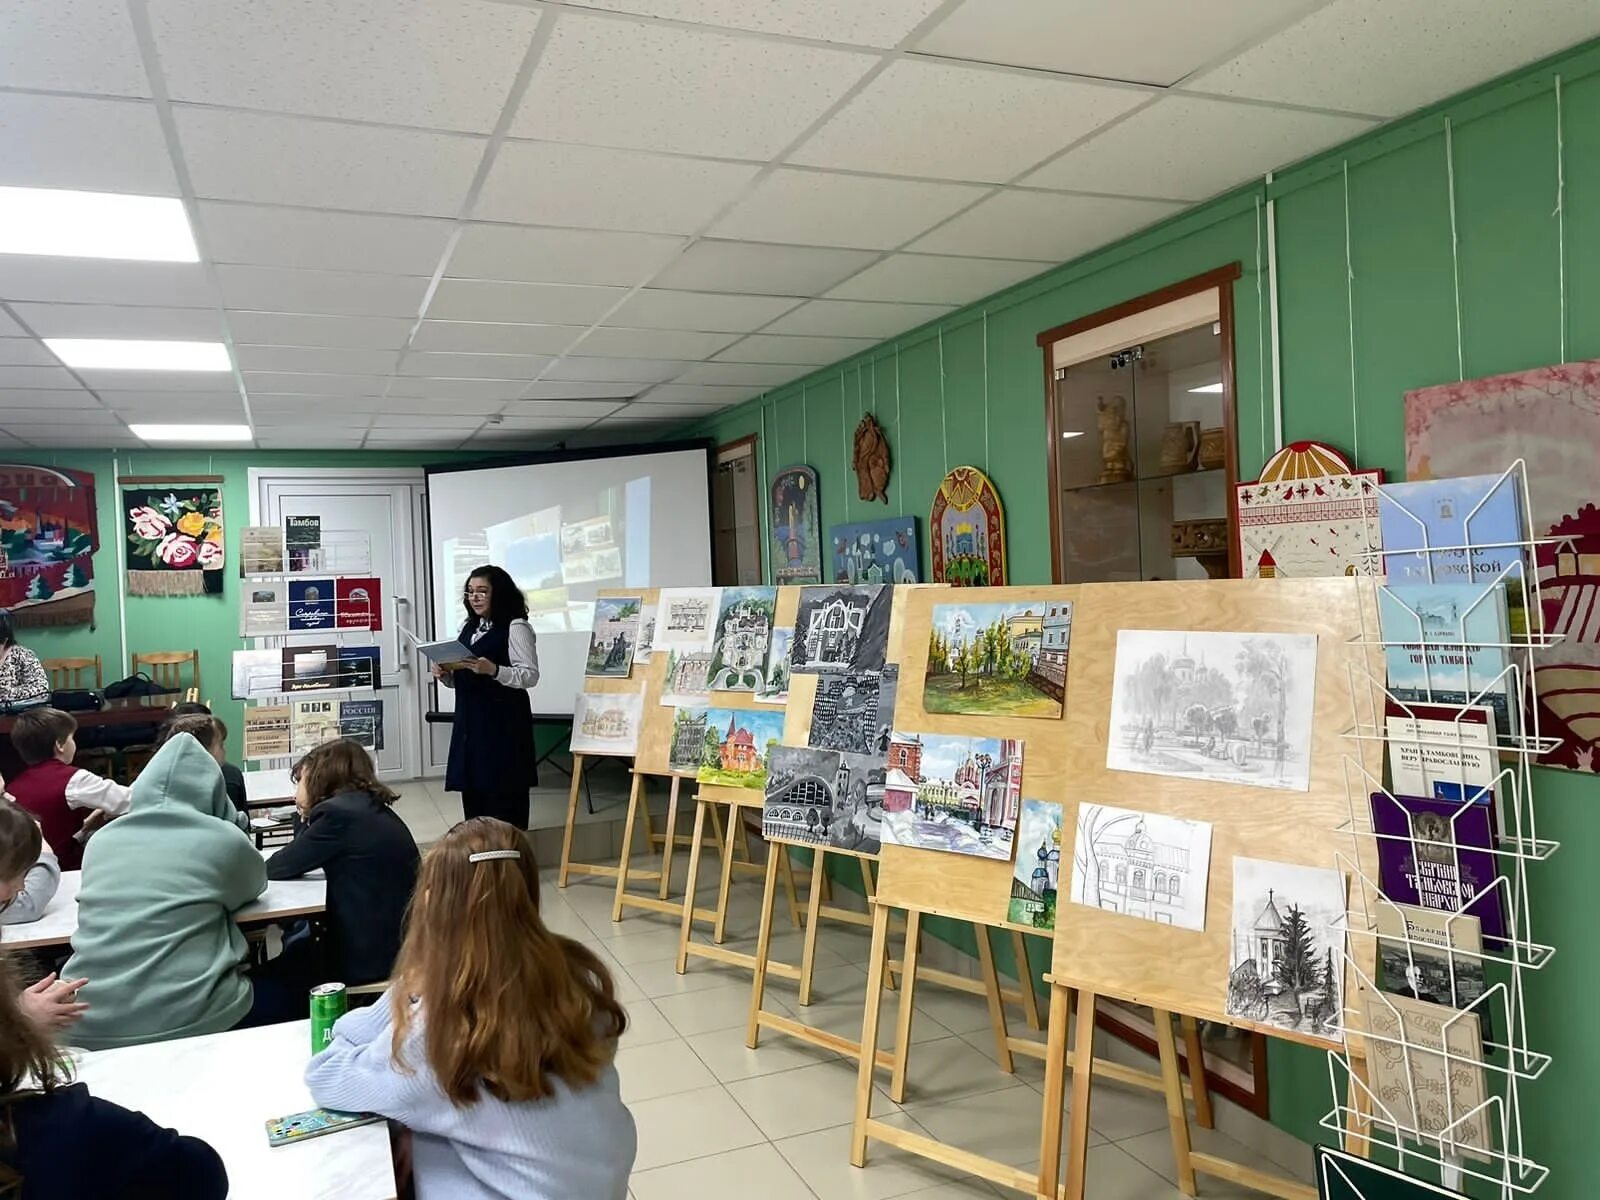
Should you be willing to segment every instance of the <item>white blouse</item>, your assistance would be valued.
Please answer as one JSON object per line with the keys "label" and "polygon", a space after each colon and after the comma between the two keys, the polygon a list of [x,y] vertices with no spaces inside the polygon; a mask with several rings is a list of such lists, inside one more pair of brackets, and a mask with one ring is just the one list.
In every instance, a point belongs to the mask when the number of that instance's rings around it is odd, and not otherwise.
{"label": "white blouse", "polygon": [[[540,677],[535,634],[527,620],[517,619],[511,622],[508,629],[508,655],[511,661],[510,666],[500,666],[495,675],[496,681],[504,686],[525,690],[535,688]],[[492,622],[480,619],[479,625],[469,638],[469,647],[474,645],[492,629]]]}

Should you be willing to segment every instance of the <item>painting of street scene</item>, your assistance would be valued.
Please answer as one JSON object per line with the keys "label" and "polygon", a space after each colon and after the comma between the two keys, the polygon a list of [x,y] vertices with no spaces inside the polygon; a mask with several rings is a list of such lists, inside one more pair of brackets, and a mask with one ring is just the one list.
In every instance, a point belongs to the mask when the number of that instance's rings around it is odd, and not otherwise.
{"label": "painting of street scene", "polygon": [[932,609],[928,662],[923,693],[923,708],[930,713],[1058,718],[1062,715],[1073,606],[1070,601],[1028,602],[935,605]]}
{"label": "painting of street scene", "polygon": [[1231,960],[1226,1010],[1229,1015],[1337,1043],[1342,1043],[1342,1008],[1346,914],[1346,889],[1340,871],[1242,857],[1234,858]]}
{"label": "painting of street scene", "polygon": [[1109,769],[1276,789],[1307,791],[1309,782],[1317,639],[1314,635],[1129,630],[1119,630],[1106,764]]}
{"label": "painting of street scene", "polygon": [[782,739],[785,713],[774,710],[734,710],[710,707],[706,712],[702,759],[696,775],[697,781],[702,784],[762,789],[766,786],[768,756]]}
{"label": "painting of street scene", "polygon": [[882,757],[846,754],[826,749],[775,746],[770,757],[765,788],[762,835],[765,840],[815,845],[867,855],[878,854],[881,840],[885,770]]}
{"label": "painting of street scene", "polygon": [[776,606],[777,589],[773,587],[724,587],[714,629],[711,683],[714,690],[757,691],[765,682],[765,671]]}
{"label": "painting of street scene", "polygon": [[1021,797],[1023,744],[1020,740],[896,732],[891,735],[884,786],[883,841],[903,846],[944,851],[1010,861]]}
{"label": "painting of street scene", "polygon": [[594,616],[586,662],[586,676],[627,677],[631,672],[634,650],[637,644],[642,607],[641,597],[600,597],[594,601]]}

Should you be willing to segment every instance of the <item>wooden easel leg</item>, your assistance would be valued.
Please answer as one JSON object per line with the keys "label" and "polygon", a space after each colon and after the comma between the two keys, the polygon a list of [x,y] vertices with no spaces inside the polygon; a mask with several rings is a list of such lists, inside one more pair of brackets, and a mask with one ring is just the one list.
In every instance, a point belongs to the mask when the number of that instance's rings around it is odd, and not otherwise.
{"label": "wooden easel leg", "polygon": [[564,888],[568,885],[572,850],[583,769],[584,756],[576,753],[573,757],[572,781],[570,786],[563,841],[562,857],[558,873],[558,887]]}
{"label": "wooden easel leg", "polygon": [[747,1028],[747,1046],[753,1049],[758,1046],[760,1027],[758,1017],[763,1005],[768,956],[770,952],[770,937],[777,882],[777,867],[775,861],[769,853],[764,879]]}
{"label": "wooden easel leg", "polygon": [[1181,1014],[1179,1018],[1189,1065],[1189,1073],[1196,1124],[1202,1128],[1209,1129],[1214,1128],[1214,1115],[1206,1075],[1202,1045],[1197,1019]]}
{"label": "wooden easel leg", "polygon": [[697,797],[686,879],[686,886],[676,970],[677,974],[685,974],[687,965],[688,949],[697,903],[697,883],[708,804]]}
{"label": "wooden easel leg", "polygon": [[851,1163],[859,1168],[866,1164],[866,1125],[870,1115],[885,965],[889,955],[887,943],[889,911],[886,905],[875,904],[873,910],[872,936],[865,1001],[851,1142]]}
{"label": "wooden easel leg", "polygon": [[719,808],[712,806],[710,813],[710,818],[713,834],[713,838],[720,855],[725,847],[725,834]]}
{"label": "wooden easel leg", "polygon": [[670,892],[672,859],[677,836],[678,803],[680,791],[681,777],[675,775],[671,777],[666,820],[666,836],[662,849],[661,872],[658,893],[658,899],[666,900]]}
{"label": "wooden easel leg", "polygon": [[973,928],[976,935],[979,960],[985,989],[985,997],[996,1047],[997,1060],[1003,1073],[1014,1074],[1015,1068],[1008,1042],[1007,1022],[990,937],[989,927],[976,923]]}
{"label": "wooden easel leg", "polygon": [[1067,1168],[1063,1200],[1085,1200],[1086,1163],[1094,1056],[1093,1043],[1095,1020],[1095,994],[1079,988],[1076,993],[1073,1035],[1072,1086],[1068,1117]]}
{"label": "wooden easel leg", "polygon": [[785,890],[787,906],[792,926],[797,929],[802,928],[802,915],[799,905],[792,864],[786,845],[781,846],[769,844],[768,855],[776,853],[780,855],[780,867]]}
{"label": "wooden easel leg", "polygon": [[1013,930],[1011,935],[1023,1010],[1029,1029],[1037,1031],[1042,1029],[1033,974],[1027,951],[1027,942],[1025,936],[1020,932]]}
{"label": "wooden easel leg", "polygon": [[730,825],[735,827],[732,831],[736,833],[745,861],[753,861],[749,838],[749,831],[742,814],[736,807],[730,805],[728,818]]}
{"label": "wooden easel leg", "polygon": [[[872,911],[876,898],[876,890],[875,879],[872,868],[872,860],[863,857],[856,859],[860,865],[866,904],[868,912]],[[891,991],[896,989],[896,977],[893,968],[887,968],[885,974],[885,985]]]}
{"label": "wooden easel leg", "polygon": [[1182,1089],[1182,1078],[1172,1026],[1172,1013],[1159,1009],[1152,1009],[1175,1165],[1178,1175],[1178,1186],[1183,1195],[1193,1197],[1198,1193],[1191,1153],[1187,1112]]}
{"label": "wooden easel leg", "polygon": [[653,823],[648,804],[648,788],[646,785],[642,790],[644,801],[640,808],[645,834],[644,846],[647,854],[654,850],[658,839],[653,828]]}
{"label": "wooden easel leg", "polygon": [[[627,889],[633,837],[633,830],[636,811],[640,806],[641,796],[644,790],[642,775],[635,773],[632,777],[630,788],[627,814],[625,819],[619,858],[613,907],[611,920],[615,923],[620,922],[623,916],[623,899]],[[647,826],[646,838],[648,848],[650,834]]]}
{"label": "wooden easel leg", "polygon": [[1039,1200],[1056,1200],[1060,1160],[1067,1061],[1067,1047],[1071,992],[1063,987],[1052,985],[1049,998],[1040,1153],[1040,1165],[1036,1193]]}
{"label": "wooden easel leg", "polygon": [[798,998],[800,1006],[808,1006],[811,1002],[812,983],[823,893],[823,882],[826,877],[826,850],[820,846],[814,848],[812,870],[809,886],[807,919],[804,931]]}
{"label": "wooden easel leg", "polygon": [[[720,945],[725,941],[726,931],[726,921],[733,870],[733,842],[729,840],[725,842],[721,862],[721,868],[716,915],[714,927],[714,942]],[[741,818],[736,806],[729,805],[729,823],[739,821],[742,827]]]}
{"label": "wooden easel leg", "polygon": [[[903,1103],[910,1052],[916,978],[920,945],[920,911],[913,909],[907,913],[906,936],[902,967],[902,987],[900,992],[894,1065],[891,1077],[890,1097],[896,1104]],[[868,1047],[863,1046],[864,1057],[870,1053]]]}

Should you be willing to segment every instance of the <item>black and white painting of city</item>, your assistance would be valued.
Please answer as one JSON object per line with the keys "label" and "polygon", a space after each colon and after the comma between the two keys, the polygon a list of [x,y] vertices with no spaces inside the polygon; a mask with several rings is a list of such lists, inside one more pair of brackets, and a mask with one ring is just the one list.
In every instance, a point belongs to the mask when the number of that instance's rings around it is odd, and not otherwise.
{"label": "black and white painting of city", "polygon": [[1226,1010],[1229,1015],[1336,1043],[1342,1043],[1342,1004],[1346,918],[1346,890],[1340,871],[1235,856],[1234,867],[1230,968]]}
{"label": "black and white painting of city", "polygon": [[855,586],[809,586],[801,589],[791,652],[791,669],[794,674],[862,673],[882,670],[885,661],[890,620],[892,588],[886,585],[863,585]]}
{"label": "black and white painting of city", "polygon": [[893,723],[899,673],[898,664],[887,664],[880,673],[819,676],[807,744],[813,747],[828,748],[851,754],[874,754],[881,758],[887,754]]}
{"label": "black and white painting of city", "polygon": [[1285,790],[1308,791],[1317,645],[1316,635],[1130,630],[1119,630],[1106,764],[1111,769]]}
{"label": "black and white painting of city", "polygon": [[825,846],[872,856],[879,852],[882,828],[885,769],[882,757],[846,754],[826,749],[776,746],[769,756],[765,790],[762,833],[765,840]]}
{"label": "black and white painting of city", "polygon": [[697,773],[705,758],[708,726],[708,710],[703,707],[679,707],[674,711],[672,739],[669,744],[668,768],[671,773],[693,775]]}
{"label": "black and white painting of city", "polygon": [[1072,902],[1195,931],[1204,931],[1212,825],[1206,822],[1085,802],[1079,805],[1071,881]]}
{"label": "black and white painting of city", "polygon": [[714,690],[756,691],[765,684],[768,649],[773,628],[777,591],[775,587],[724,587],[714,629],[711,683]]}

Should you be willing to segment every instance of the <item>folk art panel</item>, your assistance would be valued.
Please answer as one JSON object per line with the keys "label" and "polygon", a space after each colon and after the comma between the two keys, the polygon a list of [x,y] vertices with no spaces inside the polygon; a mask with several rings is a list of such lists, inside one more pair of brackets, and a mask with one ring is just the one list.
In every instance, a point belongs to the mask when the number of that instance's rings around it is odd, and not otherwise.
{"label": "folk art panel", "polygon": [[92,624],[94,613],[93,555],[99,544],[92,473],[20,464],[0,464],[0,606],[11,612],[18,627]]}
{"label": "folk art panel", "polygon": [[173,597],[222,594],[225,558],[221,488],[218,484],[184,485],[121,488],[121,512],[128,547],[126,572],[130,596]]}
{"label": "folk art panel", "polygon": [[969,587],[1002,586],[1006,583],[1004,512],[995,486],[982,471],[968,465],[952,469],[939,484],[930,512],[929,529],[933,582]]}
{"label": "folk art panel", "polygon": [[1288,444],[1267,461],[1258,480],[1236,485],[1237,533],[1243,578],[1307,578],[1346,575],[1379,575],[1383,572],[1378,489],[1384,478],[1381,470],[1356,470],[1340,452],[1321,443],[1306,441]]}
{"label": "folk art panel", "polygon": [[817,473],[812,467],[798,465],[785,468],[774,478],[771,489],[772,562],[774,582],[779,585],[813,584],[823,582],[821,559],[821,533]]}

